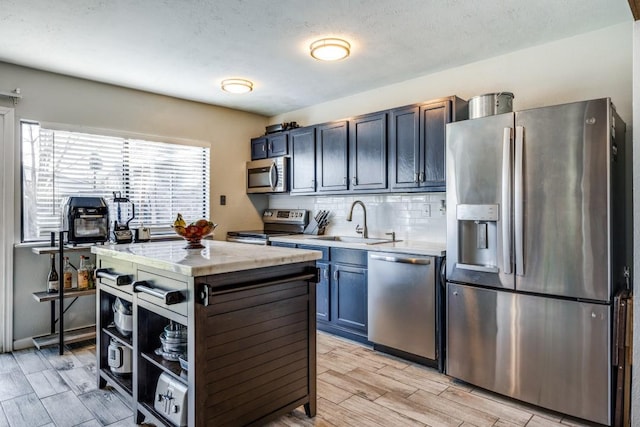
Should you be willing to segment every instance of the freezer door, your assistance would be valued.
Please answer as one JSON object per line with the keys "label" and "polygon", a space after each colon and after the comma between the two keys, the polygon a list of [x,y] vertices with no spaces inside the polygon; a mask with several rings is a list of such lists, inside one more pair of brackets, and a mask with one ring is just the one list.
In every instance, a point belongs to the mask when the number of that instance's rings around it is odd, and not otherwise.
{"label": "freezer door", "polygon": [[478,288],[447,283],[447,347],[446,374],[486,389],[556,411],[604,424],[609,424],[611,417],[610,306],[515,293],[507,291]]}
{"label": "freezer door", "polygon": [[514,114],[510,113],[448,124],[446,131],[447,215],[447,278],[452,281],[481,284],[487,286],[512,289],[514,285],[512,247],[511,203]]}
{"label": "freezer door", "polygon": [[516,290],[609,302],[611,293],[609,255],[610,221],[609,217],[610,175],[609,103],[607,99],[602,99],[517,112],[516,119],[514,202],[514,212],[516,275]]}

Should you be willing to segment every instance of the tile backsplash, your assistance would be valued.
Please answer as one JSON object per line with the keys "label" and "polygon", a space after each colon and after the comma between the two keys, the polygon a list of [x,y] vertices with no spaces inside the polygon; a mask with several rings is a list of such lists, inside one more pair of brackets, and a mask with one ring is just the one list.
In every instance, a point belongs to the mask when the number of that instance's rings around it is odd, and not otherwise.
{"label": "tile backsplash", "polygon": [[357,225],[363,225],[364,216],[361,206],[354,206],[352,222],[345,221],[353,201],[360,200],[366,205],[367,223],[369,237],[389,237],[384,234],[394,231],[397,239],[406,240],[435,242],[446,243],[446,193],[421,193],[419,194],[402,194],[343,196],[303,196],[269,195],[269,208],[292,209],[308,209],[312,216],[320,210],[327,210],[331,211],[329,224],[324,234],[357,236],[355,229]]}

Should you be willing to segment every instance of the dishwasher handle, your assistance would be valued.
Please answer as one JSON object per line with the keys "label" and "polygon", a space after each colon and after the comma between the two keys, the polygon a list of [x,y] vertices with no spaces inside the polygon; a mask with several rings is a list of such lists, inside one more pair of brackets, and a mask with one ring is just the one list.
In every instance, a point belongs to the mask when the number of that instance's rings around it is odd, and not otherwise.
{"label": "dishwasher handle", "polygon": [[410,257],[392,256],[386,255],[370,254],[370,259],[374,260],[378,260],[388,262],[403,263],[407,264],[428,265],[431,263],[431,260],[427,258]]}

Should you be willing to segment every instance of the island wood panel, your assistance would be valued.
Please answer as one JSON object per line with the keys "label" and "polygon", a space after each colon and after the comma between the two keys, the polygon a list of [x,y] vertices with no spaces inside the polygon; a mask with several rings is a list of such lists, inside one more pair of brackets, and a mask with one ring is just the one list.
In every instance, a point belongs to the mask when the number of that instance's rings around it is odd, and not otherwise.
{"label": "island wood panel", "polygon": [[208,343],[207,349],[219,347],[214,350],[221,356],[238,351],[248,346],[261,344],[298,332],[302,332],[306,333],[308,329],[308,325],[305,313],[300,312],[264,323],[268,323],[266,332],[263,332],[263,324],[256,325],[249,328],[243,328],[243,332],[248,330],[249,334],[244,337],[238,337],[234,340],[230,336],[234,332],[224,334],[225,340],[216,342]]}
{"label": "island wood panel", "polygon": [[[199,372],[205,374],[198,379],[196,414],[207,414],[204,420],[198,419],[196,425],[244,425],[264,422],[303,404],[315,415],[315,322],[310,321],[315,313],[315,284],[304,280],[284,280],[280,283],[268,284],[264,277],[252,283],[245,280],[242,287],[237,288],[224,277],[216,276],[216,280],[206,280],[212,289],[209,293],[209,305],[198,309],[202,327],[197,330],[198,342],[206,343],[206,352],[197,360]],[[314,403],[309,403],[312,395]]]}

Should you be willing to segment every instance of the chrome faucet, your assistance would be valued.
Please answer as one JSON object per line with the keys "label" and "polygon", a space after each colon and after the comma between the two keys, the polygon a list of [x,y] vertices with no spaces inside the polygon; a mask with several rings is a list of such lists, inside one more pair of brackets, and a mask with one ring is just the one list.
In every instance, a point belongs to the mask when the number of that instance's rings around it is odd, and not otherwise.
{"label": "chrome faucet", "polygon": [[348,221],[352,221],[352,216],[354,207],[358,204],[362,207],[364,215],[364,224],[362,228],[361,229],[359,225],[355,227],[358,234],[362,234],[363,238],[368,238],[368,233],[366,217],[366,209],[364,203],[359,200],[355,200],[352,204],[349,212],[346,219]]}

